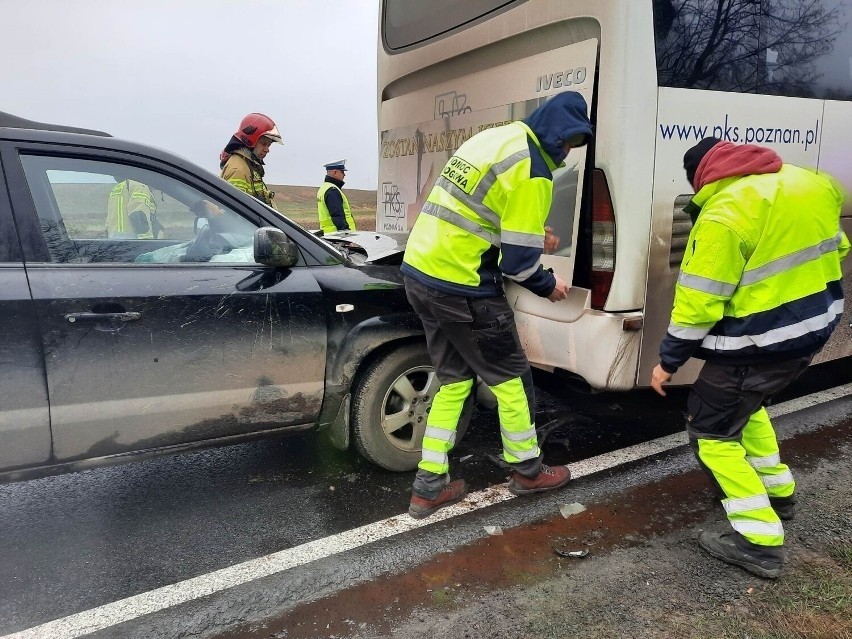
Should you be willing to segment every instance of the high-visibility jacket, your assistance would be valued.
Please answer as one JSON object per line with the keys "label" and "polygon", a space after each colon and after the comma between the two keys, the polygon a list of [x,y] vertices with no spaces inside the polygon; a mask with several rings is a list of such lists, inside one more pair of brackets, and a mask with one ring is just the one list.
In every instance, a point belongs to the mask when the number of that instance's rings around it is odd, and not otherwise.
{"label": "high-visibility jacket", "polygon": [[[331,177],[327,177],[317,192],[317,203],[320,228],[324,233],[332,233],[339,230],[357,230],[348,200],[340,187],[339,181]],[[328,207],[327,195],[333,197],[338,194],[342,202],[337,206]],[[332,190],[336,193],[330,194]]]}
{"label": "high-visibility jacket", "polygon": [[220,176],[239,189],[253,196],[271,207],[276,208],[274,204],[274,194],[263,181],[264,169],[262,165],[250,150],[243,148],[239,148],[232,153],[223,167]]}
{"label": "high-visibility jacket", "polygon": [[701,209],[690,235],[678,279],[670,325],[660,350],[661,366],[672,373],[691,356],[734,365],[789,359],[814,353],[825,344],[844,311],[841,263],[850,250],[850,242],[838,225],[843,193],[830,177],[785,163],[779,172],[726,178],[707,184],[693,197],[693,205]]}
{"label": "high-visibility jacket", "polygon": [[156,204],[148,186],[134,180],[127,179],[116,184],[112,189],[109,196],[107,207],[106,229],[108,238],[141,239],[156,239],[162,236],[160,232],[162,228],[157,221],[156,214]]}
{"label": "high-visibility jacket", "polygon": [[502,294],[503,275],[541,296],[548,296],[556,286],[553,274],[543,269],[540,260],[544,245],[544,226],[552,201],[552,171],[557,167],[526,123],[518,121],[478,133],[460,146],[444,167],[417,219],[408,239],[402,267],[404,273],[430,287],[453,294],[471,297],[488,297]]}

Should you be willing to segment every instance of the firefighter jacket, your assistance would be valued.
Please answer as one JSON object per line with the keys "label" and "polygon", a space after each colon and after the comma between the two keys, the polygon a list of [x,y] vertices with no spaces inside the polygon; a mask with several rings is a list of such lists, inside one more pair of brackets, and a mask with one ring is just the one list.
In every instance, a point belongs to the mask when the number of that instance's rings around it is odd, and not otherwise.
{"label": "firefighter jacket", "polygon": [[355,223],[348,200],[341,188],[344,182],[333,177],[327,176],[317,192],[317,203],[320,228],[324,233],[332,233],[339,230],[356,230]]}
{"label": "firefighter jacket", "polygon": [[588,140],[592,131],[586,112],[586,103],[579,93],[566,92],[556,96],[535,110],[527,119],[482,131],[463,143],[445,165],[415,223],[409,237],[401,269],[407,275],[432,288],[452,294],[470,297],[489,297],[503,295],[503,275],[542,297],[548,296],[555,287],[554,275],[543,268],[540,261],[544,244],[544,226],[552,200],[552,172],[565,158],[562,141],[581,134]]}
{"label": "firefighter jacket", "polygon": [[229,156],[222,169],[220,177],[224,179],[239,189],[253,196],[271,207],[276,208],[274,204],[274,192],[270,191],[263,180],[264,174],[264,166],[249,149],[243,147],[237,149]]}
{"label": "firefighter jacket", "polygon": [[108,238],[137,239],[157,239],[161,237],[163,228],[157,221],[156,206],[152,193],[147,185],[133,180],[128,179],[117,183],[112,189],[109,196],[107,207],[106,229]]}
{"label": "firefighter jacket", "polygon": [[692,356],[719,363],[738,365],[789,359],[814,353],[823,346],[841,319],[844,303],[840,266],[851,245],[838,224],[843,194],[831,177],[781,162],[769,173],[728,176],[702,185],[689,206],[697,213],[677,282],[671,322],[660,349],[661,367],[672,374]]}

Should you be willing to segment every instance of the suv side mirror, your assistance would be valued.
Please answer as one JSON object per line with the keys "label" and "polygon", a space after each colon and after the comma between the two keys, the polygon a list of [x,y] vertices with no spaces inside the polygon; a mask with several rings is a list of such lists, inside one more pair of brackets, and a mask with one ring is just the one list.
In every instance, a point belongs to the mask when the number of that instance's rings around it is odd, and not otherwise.
{"label": "suv side mirror", "polygon": [[295,243],[291,241],[285,233],[279,229],[272,227],[263,227],[256,230],[254,236],[254,259],[257,263],[269,266],[289,268],[297,263],[299,255],[298,249]]}

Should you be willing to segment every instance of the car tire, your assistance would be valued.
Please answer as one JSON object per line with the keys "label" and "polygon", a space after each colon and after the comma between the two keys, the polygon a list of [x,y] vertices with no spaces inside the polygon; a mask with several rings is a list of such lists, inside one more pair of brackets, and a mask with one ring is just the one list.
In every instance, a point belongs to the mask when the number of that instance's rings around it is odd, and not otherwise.
{"label": "car tire", "polygon": [[[365,458],[383,468],[393,471],[409,471],[416,468],[421,458],[422,439],[432,401],[440,386],[424,344],[410,344],[388,352],[372,363],[362,376],[353,395],[352,414],[353,434],[357,449]],[[472,401],[460,421],[456,442],[460,441],[468,427],[472,411]]]}

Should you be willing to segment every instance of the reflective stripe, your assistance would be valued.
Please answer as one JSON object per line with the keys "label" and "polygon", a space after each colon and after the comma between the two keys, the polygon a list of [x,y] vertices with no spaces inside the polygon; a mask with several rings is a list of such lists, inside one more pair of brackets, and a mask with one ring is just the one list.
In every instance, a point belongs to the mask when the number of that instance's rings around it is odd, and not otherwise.
{"label": "reflective stripe", "polygon": [[493,165],[480,182],[471,197],[479,201],[483,201],[489,191],[496,181],[499,175],[510,170],[516,165],[529,157],[529,149],[516,152]]}
{"label": "reflective stripe", "polygon": [[508,453],[517,460],[522,461],[538,458],[541,454],[539,447],[535,446],[532,450],[524,451],[516,451],[513,449],[508,449],[504,447],[504,457]]}
{"label": "reflective stripe", "polygon": [[833,322],[835,318],[843,313],[843,299],[835,301],[824,314],[809,318],[790,325],[770,330],[758,335],[726,336],[709,335],[702,341],[702,348],[718,351],[730,351],[737,350],[754,345],[762,347],[794,339],[825,328]]}
{"label": "reflective stripe", "polygon": [[776,453],[765,457],[756,458],[747,456],[746,459],[749,464],[755,469],[771,467],[777,466],[780,462],[780,454]]}
{"label": "reflective stripe", "polygon": [[539,248],[543,249],[544,245],[544,236],[542,235],[513,231],[501,230],[501,239],[503,243],[526,247]]}
{"label": "reflective stripe", "polygon": [[536,272],[537,272],[540,266],[540,258],[533,265],[528,268],[523,270],[516,274],[512,274],[504,273],[504,276],[511,280],[515,281],[522,282],[529,278]]}
{"label": "reflective stripe", "polygon": [[498,215],[482,203],[479,199],[473,200],[473,196],[469,196],[453,182],[442,176],[440,176],[436,182],[436,186],[438,186],[449,193],[454,198],[462,202],[486,221],[490,222],[495,228],[500,228],[500,219]]}
{"label": "reflective stripe", "polygon": [[237,178],[232,178],[228,180],[228,182],[241,190],[245,192],[252,190],[250,183],[248,181]]}
{"label": "reflective stripe", "polygon": [[763,494],[742,498],[734,498],[722,500],[722,504],[725,510],[728,515],[770,507],[770,502],[767,495]]}
{"label": "reflective stripe", "polygon": [[145,205],[151,208],[155,208],[153,202],[146,194],[138,192],[131,193],[131,198],[141,200],[145,203]]}
{"label": "reflective stripe", "polygon": [[696,290],[710,294],[728,297],[732,296],[738,285],[710,279],[701,276],[693,275],[681,272],[678,278],[678,283],[683,286]]}
{"label": "reflective stripe", "polygon": [[515,165],[529,157],[529,150],[524,150],[513,154],[496,164],[492,165],[490,169],[481,179],[473,193],[469,195],[451,181],[441,176],[436,181],[436,185],[446,191],[457,200],[461,201],[469,208],[475,212],[483,219],[489,222],[496,228],[501,228],[499,215],[483,203],[488,192],[496,181],[498,176],[514,167]]}
{"label": "reflective stripe", "polygon": [[422,460],[427,462],[431,462],[439,465],[444,466],[448,465],[448,457],[446,453],[442,453],[424,448],[422,451]]}
{"label": "reflective stripe", "polygon": [[451,443],[454,443],[456,435],[456,431],[429,426],[428,425],[423,436],[430,438]]}
{"label": "reflective stripe", "polygon": [[839,233],[835,237],[824,241],[815,246],[808,247],[769,262],[763,266],[744,272],[740,281],[740,285],[750,285],[808,262],[818,259],[824,254],[838,250],[842,237]]}
{"label": "reflective stripe", "polygon": [[668,329],[668,334],[680,339],[697,341],[703,339],[708,334],[712,327],[701,328],[699,327],[682,327],[671,323]]}
{"label": "reflective stripe", "polygon": [[733,528],[742,535],[749,534],[773,536],[783,536],[784,532],[782,522],[760,522],[752,520],[742,520],[734,519],[729,521]]}
{"label": "reflective stripe", "polygon": [[531,426],[528,430],[520,432],[508,432],[505,428],[501,428],[501,434],[506,440],[514,442],[520,442],[532,439],[537,436],[534,426]]}
{"label": "reflective stripe", "polygon": [[449,209],[440,205],[427,201],[420,212],[430,215],[464,230],[488,242],[495,247],[500,247],[499,235],[487,231],[476,223]]}
{"label": "reflective stripe", "polygon": [[768,488],[782,485],[792,483],[794,482],[791,472],[789,470],[776,475],[761,475],[761,479],[764,486]]}

